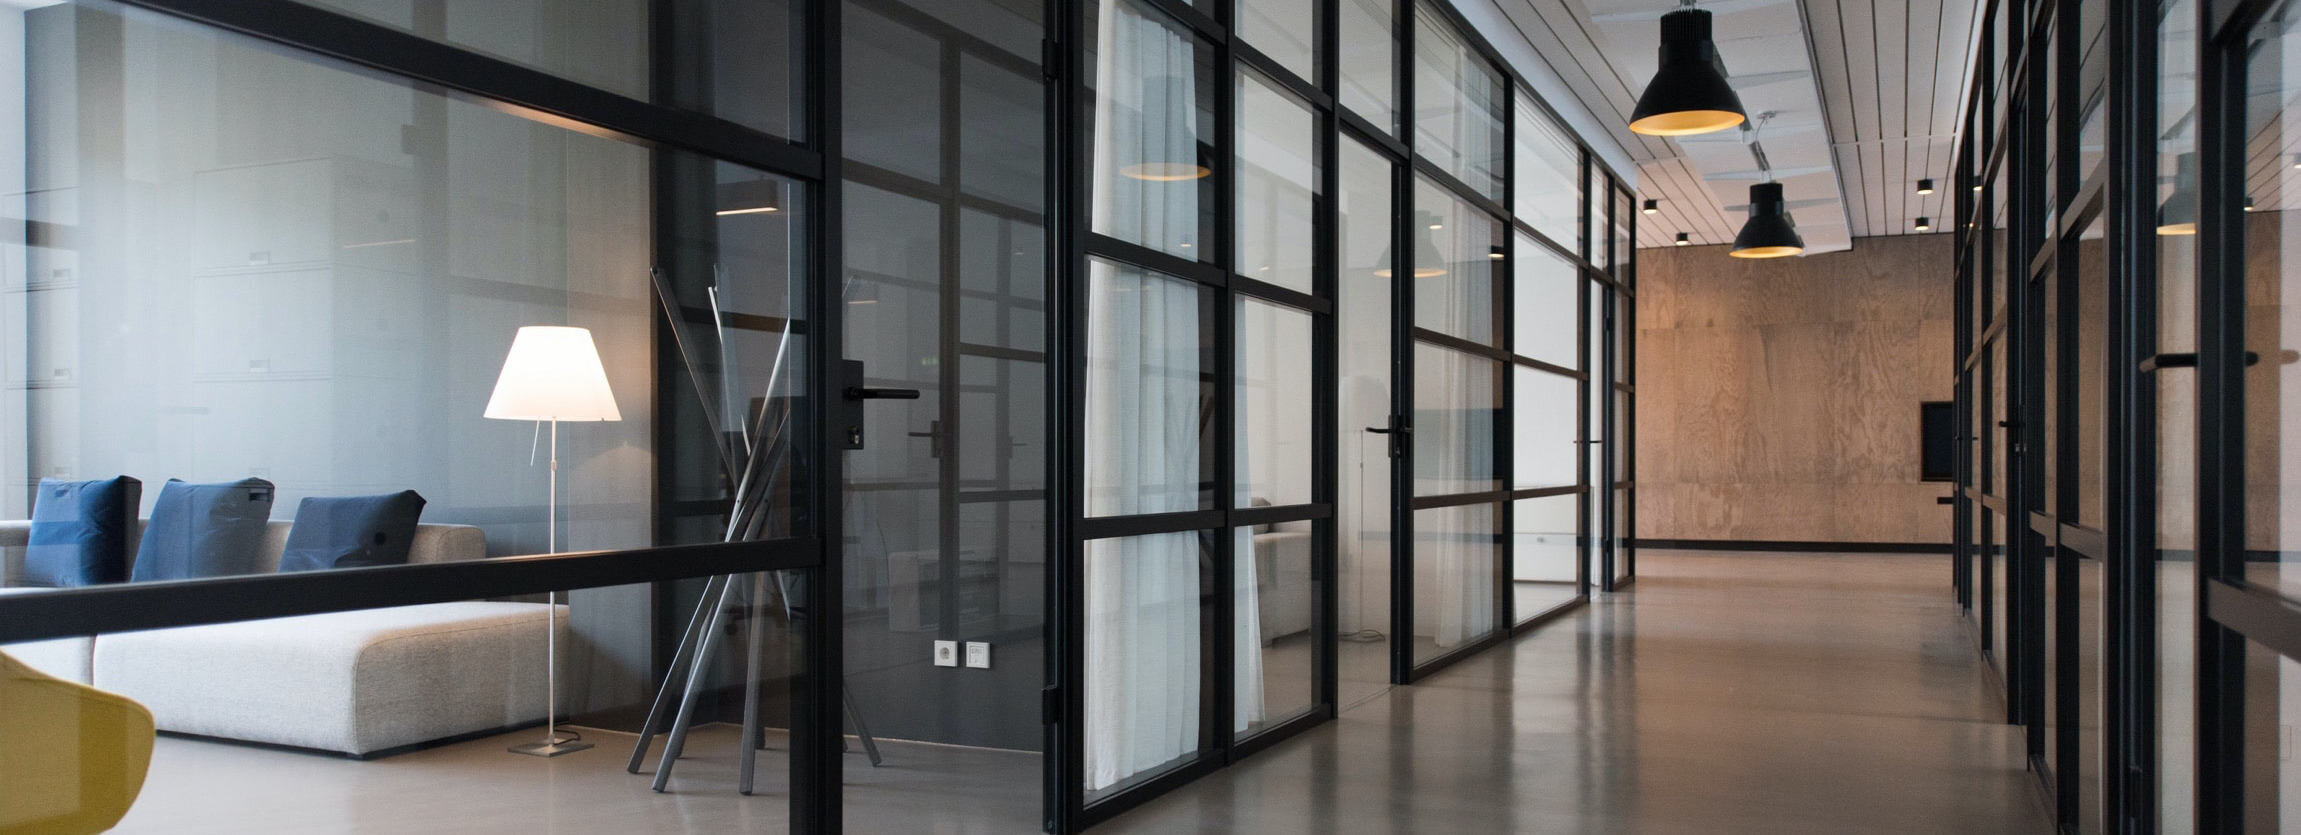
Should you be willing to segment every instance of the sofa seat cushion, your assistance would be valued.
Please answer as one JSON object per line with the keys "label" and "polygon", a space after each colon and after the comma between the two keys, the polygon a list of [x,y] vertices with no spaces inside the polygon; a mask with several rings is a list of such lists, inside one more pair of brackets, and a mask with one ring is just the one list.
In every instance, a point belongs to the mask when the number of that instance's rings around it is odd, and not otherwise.
{"label": "sofa seat cushion", "polygon": [[[410,606],[106,635],[96,642],[93,665],[93,686],[137,700],[151,708],[160,730],[358,754],[542,720],[546,695],[544,603],[470,601]],[[568,641],[566,606],[553,607],[559,641]]]}

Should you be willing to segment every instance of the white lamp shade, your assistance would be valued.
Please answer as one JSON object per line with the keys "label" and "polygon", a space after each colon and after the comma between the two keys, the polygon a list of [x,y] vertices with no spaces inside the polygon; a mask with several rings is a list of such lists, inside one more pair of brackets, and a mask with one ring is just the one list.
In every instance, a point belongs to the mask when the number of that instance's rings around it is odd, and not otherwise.
{"label": "white lamp shade", "polygon": [[483,416],[487,418],[513,420],[620,421],[620,415],[590,332],[586,328],[558,326],[529,326],[519,328]]}

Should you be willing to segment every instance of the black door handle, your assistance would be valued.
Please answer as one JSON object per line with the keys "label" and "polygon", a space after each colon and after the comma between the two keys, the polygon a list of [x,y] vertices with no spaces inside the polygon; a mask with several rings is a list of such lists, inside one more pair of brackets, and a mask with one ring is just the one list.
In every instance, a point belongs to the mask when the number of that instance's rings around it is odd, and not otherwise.
{"label": "black door handle", "polygon": [[916,389],[882,388],[859,386],[847,387],[845,394],[848,399],[855,400],[882,399],[916,400],[921,398],[921,392]]}
{"label": "black door handle", "polygon": [[[2199,356],[2193,352],[2179,352],[2157,354],[2140,361],[2139,371],[2143,373],[2151,373],[2158,370],[2172,368],[2195,367],[2198,363]],[[2247,351],[2244,355],[2244,364],[2249,367],[2257,365],[2261,358],[2257,352]]]}
{"label": "black door handle", "polygon": [[1395,433],[1410,434],[1412,431],[1411,427],[1386,428],[1374,427],[1366,427],[1365,431],[1370,433],[1379,434],[1391,434]]}

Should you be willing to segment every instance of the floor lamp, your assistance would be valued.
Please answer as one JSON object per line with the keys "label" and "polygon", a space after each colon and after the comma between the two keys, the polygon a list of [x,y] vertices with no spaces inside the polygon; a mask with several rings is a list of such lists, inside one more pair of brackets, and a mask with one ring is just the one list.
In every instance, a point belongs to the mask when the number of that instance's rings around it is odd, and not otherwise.
{"label": "floor lamp", "polygon": [[[620,416],[590,332],[582,327],[529,326],[519,328],[483,416],[492,419],[550,422],[550,471],[547,504],[547,552],[557,552],[557,425],[561,422],[620,421]],[[551,758],[590,748],[592,743],[560,739],[556,732],[556,592],[547,593],[547,677],[546,736],[542,741],[511,746],[511,752]]]}

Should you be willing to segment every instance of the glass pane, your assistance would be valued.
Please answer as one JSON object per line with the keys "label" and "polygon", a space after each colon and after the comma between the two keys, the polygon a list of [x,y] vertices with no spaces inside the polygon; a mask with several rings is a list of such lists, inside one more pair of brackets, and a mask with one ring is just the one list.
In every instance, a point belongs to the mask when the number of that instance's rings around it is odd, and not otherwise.
{"label": "glass pane", "polygon": [[[408,33],[517,64],[634,99],[648,100],[662,89],[651,83],[651,45],[670,47],[683,60],[697,62],[709,70],[675,77],[677,88],[657,102],[705,113],[778,136],[801,138],[803,97],[796,94],[793,72],[805,66],[802,7],[787,0],[675,0],[667,5],[649,0],[534,0],[518,3],[429,3],[418,0],[297,0]],[[660,41],[645,36],[657,22],[665,23]],[[655,21],[650,9],[660,9],[666,21]]]}
{"label": "glass pane", "polygon": [[1635,200],[1630,192],[1617,190],[1613,202],[1613,221],[1610,227],[1611,243],[1610,261],[1607,266],[1610,274],[1627,286],[1634,288],[1634,278],[1629,271],[1634,253],[1632,235]]}
{"label": "glass pane", "polygon": [[1449,25],[1428,11],[1418,9],[1415,47],[1416,152],[1474,190],[1496,200],[1502,199],[1505,173],[1503,115],[1509,93],[1497,71]]}
{"label": "glass pane", "polygon": [[1617,582],[1630,577],[1635,544],[1631,541],[1631,529],[1634,517],[1633,491],[1626,489],[1614,489],[1613,534],[1615,540],[1614,575]]}
{"label": "glass pane", "polygon": [[2108,260],[2101,219],[2099,215],[2082,235],[2078,249],[2079,262],[2076,299],[2078,325],[2075,356],[2072,365],[2076,378],[2077,434],[2075,440],[2077,460],[2076,521],[2084,526],[2107,530],[2108,520],[2104,474],[2107,437],[2106,365],[2107,361],[2106,329],[2108,324],[2107,275]]}
{"label": "glass pane", "polygon": [[1584,387],[1586,439],[1582,483],[1592,488],[1586,494],[1591,498],[1586,504],[1587,581],[1594,586],[1602,580],[1605,539],[1611,534],[1604,515],[1611,493],[1603,489],[1607,447],[1612,441],[1603,415],[1609,388],[1603,363],[1605,342],[1604,311],[1610,288],[1602,282],[1590,280],[1587,294],[1588,303],[1590,375]]}
{"label": "glass pane", "polygon": [[1206,661],[1214,639],[1208,590],[1217,587],[1205,571],[1211,563],[1212,532],[1186,532],[1088,541],[1085,547],[1082,582],[1085,588],[1085,702],[1083,776],[1087,800],[1091,802],[1188,763],[1213,746]]}
{"label": "glass pane", "polygon": [[1585,192],[1588,198],[1585,233],[1587,237],[1585,250],[1591,263],[1611,273],[1612,255],[1608,248],[1608,210],[1607,201],[1609,193],[1606,174],[1594,164],[1589,167],[1589,176]]}
{"label": "glass pane", "polygon": [[1414,490],[1417,497],[1495,490],[1499,485],[1495,439],[1501,406],[1500,389],[1502,366],[1496,361],[1425,343],[1417,343],[1414,360],[1415,412],[1413,423]]}
{"label": "glass pane", "polygon": [[1513,436],[1511,440],[1514,460],[1513,487],[1523,489],[1575,485],[1577,476],[1576,456],[1578,393],[1582,382],[1573,378],[1521,366],[1514,366]]}
{"label": "glass pane", "polygon": [[[2249,155],[2245,180],[2269,194],[2271,206],[2239,215],[2245,220],[2244,286],[2244,349],[2261,358],[2243,371],[2245,459],[2245,535],[2242,547],[2250,554],[2277,554],[2276,560],[2245,560],[2246,581],[2271,588],[2287,599],[2301,599],[2301,438],[2288,444],[2286,434],[2301,433],[2301,363],[2290,359],[2301,345],[2301,311],[2291,311],[2282,301],[2301,298],[2301,266],[2284,256],[2284,236],[2301,234],[2301,214],[2283,211],[2282,193],[2287,185],[2301,185],[2301,170],[2294,167],[2301,149],[2301,108],[2288,107],[2287,100],[2301,91],[2301,59],[2285,52],[2301,48],[2301,33],[2292,33],[2286,20],[2255,23],[2248,42],[2248,95],[2244,100],[2245,135],[2257,145],[2275,148],[2277,153]],[[2230,203],[2244,199],[2230,194]]]}
{"label": "glass pane", "polygon": [[1491,634],[1497,629],[1495,578],[1499,560],[1498,506],[1488,504],[1416,510],[1413,515],[1414,535],[1414,608],[1413,660],[1417,665]]}
{"label": "glass pane", "polygon": [[1215,351],[1213,294],[1195,283],[1096,258],[1090,262],[1084,445],[1086,515],[1099,516],[1189,511],[1211,507],[1215,435],[1204,419],[1215,392],[1208,364]]}
{"label": "glass pane", "polygon": [[1392,282],[1388,275],[1393,217],[1391,163],[1347,136],[1340,141],[1337,255],[1340,266],[1337,317],[1339,374],[1335,383],[1338,408],[1338,609],[1340,704],[1351,705],[1383,689],[1390,680],[1391,543],[1391,445],[1404,437],[1367,432],[1368,428],[1387,428],[1392,414]]}
{"label": "glass pane", "polygon": [[[2092,105],[2082,113],[2077,139],[2079,155],[2078,172],[2080,186],[2097,172],[2105,156],[2106,129],[2104,115],[2106,97],[2095,99]],[[2090,14],[2099,14],[2097,7],[2079,5]]]}
{"label": "glass pane", "polygon": [[1242,72],[1239,77],[1237,122],[1240,134],[1237,154],[1240,165],[1237,192],[1237,257],[1233,268],[1241,275],[1307,293],[1314,290],[1315,240],[1315,189],[1319,179],[1315,118],[1309,108],[1254,73]]}
{"label": "glass pane", "polygon": [[1089,30],[1095,33],[1085,60],[1094,68],[1088,87],[1092,102],[1087,115],[1092,133],[1091,231],[1192,260],[1212,260],[1212,226],[1219,200],[1214,190],[1214,81],[1205,69],[1213,63],[1212,50],[1176,21],[1136,0],[1103,0],[1089,7]]}
{"label": "glass pane", "polygon": [[2057,372],[2061,364],[2061,347],[2058,282],[2049,269],[2045,278],[2030,283],[2036,293],[2032,296],[2042,308],[2043,325],[2039,337],[2042,341],[2040,379],[2049,382],[2041,386],[2040,410],[2044,428],[2040,454],[2042,477],[2042,503],[2038,506],[2048,513],[2056,513],[2060,505],[2058,499],[2060,456],[2059,432],[2060,398]]}
{"label": "glass pane", "polygon": [[1522,623],[1579,596],[1577,565],[1577,523],[1582,497],[1578,495],[1561,495],[1512,502],[1514,559],[1512,589],[1515,618]]}
{"label": "glass pane", "polygon": [[1502,338],[1500,296],[1501,283],[1506,277],[1505,266],[1499,258],[1504,242],[1501,223],[1428,179],[1417,176],[1415,194],[1415,227],[1409,229],[1414,241],[1415,326],[1483,344],[1499,345]]}
{"label": "glass pane", "polygon": [[1340,104],[1367,119],[1378,128],[1396,136],[1399,131],[1397,108],[1398,82],[1398,49],[1396,31],[1396,0],[1338,0],[1340,32],[1339,74],[1341,79]]}
{"label": "glass pane", "polygon": [[[656,545],[657,455],[667,463],[666,495],[724,505],[730,497],[709,428],[739,402],[763,418],[787,417],[798,401],[801,343],[786,340],[811,210],[797,183],[741,167],[568,131],[154,13],[104,5],[0,9],[16,55],[31,56],[0,119],[0,215],[45,231],[0,242],[0,350],[18,410],[0,422],[0,445],[14,451],[0,499],[12,519],[67,511],[56,488],[99,478],[120,491],[92,499],[131,519],[118,549],[70,566],[13,552],[0,567],[5,585],[74,585],[366,566]],[[657,267],[674,302],[708,320],[703,295],[716,285],[726,314],[748,323],[714,334],[710,361],[660,382],[679,431],[660,444],[655,419],[656,354]],[[775,536],[790,535],[790,465],[748,492]],[[187,530],[195,503],[227,508],[234,523],[211,530],[217,548],[166,547],[168,532]],[[373,519],[326,536],[310,519],[368,509]],[[756,450],[790,449],[796,433],[771,418]],[[578,375],[589,385],[547,390],[535,382]]]}
{"label": "glass pane", "polygon": [[1529,237],[1521,234],[1517,237],[1514,276],[1512,349],[1514,353],[1567,368],[1580,368],[1579,347],[1580,327],[1578,291],[1582,283],[1580,271],[1571,261],[1536,243]]}
{"label": "glass pane", "polygon": [[1313,578],[1312,522],[1301,521],[1234,530],[1234,596],[1237,632],[1234,637],[1236,736],[1243,737],[1308,713],[1316,700],[1313,614],[1323,592]]}
{"label": "glass pane", "polygon": [[1236,10],[1238,32],[1245,41],[1303,80],[1317,84],[1316,62],[1321,3],[1316,0],[1239,0]]}
{"label": "glass pane", "polygon": [[2301,765],[2295,765],[2288,751],[2293,727],[2301,722],[2301,663],[2251,639],[2245,640],[2243,709],[2240,721],[2244,822],[2238,829],[2247,832],[2287,832],[2301,830],[2301,802],[2296,802],[2294,786],[2301,785]]}
{"label": "glass pane", "polygon": [[1540,233],[1572,252],[1577,247],[1580,194],[1579,148],[1569,133],[1550,119],[1528,93],[1519,90],[1516,100],[1514,143],[1516,158],[1513,213]]}
{"label": "glass pane", "polygon": [[1237,507],[1307,504],[1312,501],[1312,435],[1305,430],[1312,421],[1312,317],[1308,312],[1241,296],[1236,302],[1237,414]]}
{"label": "glass pane", "polygon": [[2081,832],[2103,832],[2100,816],[2105,795],[2104,746],[2108,743],[2104,733],[2103,709],[2106,690],[2103,655],[2105,630],[2109,628],[2105,612],[2105,573],[2102,561],[2094,559],[2077,559],[2078,659],[2077,679],[2079,710],[2075,718],[2078,725],[2080,752],[2076,778],[2080,787]]}
{"label": "glass pane", "polygon": [[[2194,370],[2175,368],[2150,374],[2156,387],[2158,576],[2156,585],[2157,667],[2156,672],[2158,804],[2162,831],[2184,832],[2194,827],[2195,673],[2196,411]],[[2178,174],[2184,158],[2195,159],[2198,104],[2195,0],[2171,0],[2158,4],[2157,35],[2158,145],[2155,151],[2160,207],[2197,198],[2195,177],[2183,182]],[[2156,322],[2159,353],[2195,351],[2197,288],[2195,269],[2197,254],[2194,235],[2159,234],[2158,243]]]}

